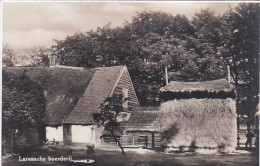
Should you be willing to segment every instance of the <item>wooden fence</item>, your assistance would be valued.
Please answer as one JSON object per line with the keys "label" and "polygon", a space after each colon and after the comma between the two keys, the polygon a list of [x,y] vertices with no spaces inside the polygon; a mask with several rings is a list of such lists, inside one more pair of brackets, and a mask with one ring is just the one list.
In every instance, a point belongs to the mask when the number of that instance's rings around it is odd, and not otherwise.
{"label": "wooden fence", "polygon": [[[160,147],[161,145],[161,137],[159,133],[143,132],[136,132],[134,133],[128,133],[128,135],[122,135],[121,137],[117,137],[119,140],[122,146],[123,147],[127,148],[128,147],[133,147],[147,148],[151,148]],[[117,146],[117,144],[113,137],[111,136],[103,136],[101,142],[102,145],[105,146]]]}
{"label": "wooden fence", "polygon": [[151,148],[160,147],[161,145],[161,141],[160,134],[156,133],[138,133],[140,134],[126,135],[121,136],[120,141],[123,147],[134,147]]}

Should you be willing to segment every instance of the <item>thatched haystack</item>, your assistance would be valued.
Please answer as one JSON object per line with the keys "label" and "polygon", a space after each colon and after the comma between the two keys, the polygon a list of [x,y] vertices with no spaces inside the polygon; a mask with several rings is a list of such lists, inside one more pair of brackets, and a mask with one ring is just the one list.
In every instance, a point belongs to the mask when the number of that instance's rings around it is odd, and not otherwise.
{"label": "thatched haystack", "polygon": [[193,98],[188,100],[183,99],[166,102],[161,104],[160,115],[160,123],[162,135],[167,137],[167,134],[171,134],[168,137],[170,140],[169,145],[175,147],[187,146],[206,147],[214,148],[217,147],[236,147],[236,116],[235,101],[229,98],[227,99],[197,99]]}
{"label": "thatched haystack", "polygon": [[[235,96],[233,87],[222,80],[220,81],[213,81],[213,83],[218,82],[225,83],[214,88],[214,84],[209,85],[205,88],[202,86],[211,82],[208,82],[200,84],[194,83],[184,83],[186,86],[178,85],[183,83],[181,82],[173,82],[174,86],[170,84],[167,88],[167,86],[160,90],[163,102],[161,104],[159,116],[162,138],[167,140],[169,147],[189,147],[212,148],[227,148],[235,149],[236,145],[237,130],[236,117],[236,102],[231,98],[219,97],[219,93],[223,93],[226,96]],[[198,93],[204,94],[205,97],[197,97]],[[182,100],[180,97],[183,93],[187,94]],[[216,88],[221,87],[226,90],[216,89]],[[176,90],[177,87],[181,87],[180,90]],[[200,88],[196,88],[192,85],[195,85]],[[206,97],[206,93],[211,97]],[[228,88],[224,87],[228,86]]]}

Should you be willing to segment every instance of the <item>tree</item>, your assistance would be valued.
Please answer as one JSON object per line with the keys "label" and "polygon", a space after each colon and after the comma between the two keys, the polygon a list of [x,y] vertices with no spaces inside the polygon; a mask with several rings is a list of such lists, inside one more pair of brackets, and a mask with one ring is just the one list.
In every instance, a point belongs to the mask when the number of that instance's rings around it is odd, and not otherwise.
{"label": "tree", "polygon": [[222,40],[228,30],[225,25],[225,23],[220,16],[215,16],[214,12],[208,9],[202,10],[193,17],[192,23],[194,30],[194,37],[188,38],[189,46],[193,48],[197,55],[200,55],[197,59],[198,68],[200,73],[203,73],[204,80],[210,79],[223,78],[226,74],[226,68],[221,57],[219,52],[222,48],[223,42]]}
{"label": "tree", "polygon": [[48,48],[46,48],[42,46],[35,46],[30,48],[15,50],[11,49],[8,45],[5,45],[3,49],[3,56],[2,63],[3,61],[3,66],[7,66],[9,67],[17,65],[28,66],[36,66],[43,65],[48,66],[49,62],[49,57],[52,52],[52,50]]}
{"label": "tree", "polygon": [[25,128],[33,128],[44,124],[47,118],[45,110],[45,100],[42,88],[37,84],[31,81],[27,75],[25,70],[19,71],[21,72],[13,73],[9,72],[4,69],[3,71],[2,96],[2,126],[3,136],[8,138],[8,142],[9,152],[12,153],[13,151],[14,139],[14,135],[15,131]]}
{"label": "tree", "polygon": [[181,37],[188,35],[192,35],[194,34],[194,30],[190,22],[186,16],[184,15],[177,14],[173,19],[173,21],[171,27],[171,33],[178,36],[179,38],[183,38]]}
{"label": "tree", "polygon": [[[226,24],[229,28],[229,32],[226,34],[224,39],[225,43],[222,53],[223,58],[228,65],[230,65],[231,75],[235,83],[236,88],[237,92],[237,106],[239,114],[246,114],[249,118],[253,116],[257,110],[256,108],[259,101],[259,17],[260,11],[258,3],[242,3],[237,7],[227,12],[223,15],[223,20],[225,20]],[[248,124],[248,128],[249,130],[251,121],[250,120]]]}
{"label": "tree", "polygon": [[125,53],[126,45],[126,41],[128,41],[128,38],[125,32],[122,28],[118,27],[112,29],[109,23],[102,28],[98,27],[96,32],[94,33],[96,37],[95,43],[96,45],[93,50],[93,54],[97,57],[98,57],[97,62],[100,66],[105,65],[105,66],[122,65],[126,63],[125,59],[129,56],[128,55],[126,51]]}
{"label": "tree", "polygon": [[2,60],[3,66],[10,66],[8,67],[14,66],[14,58],[15,54],[13,49],[9,48],[9,47],[8,45],[4,45],[2,52]]}
{"label": "tree", "polygon": [[48,66],[49,64],[49,57],[51,53],[52,55],[52,50],[48,48],[46,48],[42,46],[36,46],[26,49],[23,50],[23,56],[25,56],[25,60],[30,62],[29,63],[29,64],[26,65],[35,66],[43,65]]}
{"label": "tree", "polygon": [[123,65],[127,66],[137,93],[141,105],[157,105],[156,101],[158,89],[165,84],[164,75],[165,77],[164,69],[167,65],[169,73],[169,80],[190,81],[202,81],[222,78],[226,76],[226,65],[220,55],[220,51],[223,47],[224,41],[222,40],[228,30],[226,25],[220,16],[215,16],[214,12],[207,10],[203,10],[197,13],[191,22],[183,15],[178,15],[174,16],[161,12],[147,12],[145,11],[138,13],[133,17],[131,22],[126,22],[124,26],[113,28],[108,24],[101,28],[99,26],[96,30],[85,33],[76,33],[72,36],[68,36],[65,40],[56,41],[57,54],[62,56],[62,65],[76,66],[95,67],[106,66]]}
{"label": "tree", "polygon": [[90,66],[93,64],[85,64],[85,60],[88,56],[89,51],[88,48],[90,42],[91,44],[91,41],[89,42],[86,34],[79,32],[78,32],[71,36],[67,36],[65,40],[53,40],[57,43],[53,47],[55,51],[53,53],[58,55],[61,56],[61,63],[62,65],[73,66],[78,66],[76,67],[83,66]]}
{"label": "tree", "polygon": [[166,13],[160,12],[150,12],[142,11],[144,12],[137,13],[137,15],[133,17],[132,16],[132,21],[131,26],[133,31],[135,35],[140,36],[138,37],[142,38],[149,33],[155,33],[160,35],[164,35],[166,33],[170,32],[173,20],[173,16]]}
{"label": "tree", "polygon": [[123,147],[122,147],[119,139],[117,138],[116,133],[117,130],[120,124],[117,120],[119,113],[124,111],[122,104],[126,99],[124,99],[122,95],[114,95],[111,97],[107,97],[100,107],[100,112],[98,113],[94,113],[93,116],[95,123],[99,126],[103,126],[105,131],[109,132],[113,137],[116,143],[117,143],[121,150],[123,155],[125,155],[125,153]]}
{"label": "tree", "polygon": [[161,66],[156,63],[150,63],[146,64],[143,64],[136,69],[134,71],[133,68],[130,72],[131,78],[133,81],[134,86],[139,100],[140,105],[145,106],[157,106],[160,104],[158,99],[159,95],[158,92],[160,87],[164,86],[165,84],[164,74],[164,70]]}

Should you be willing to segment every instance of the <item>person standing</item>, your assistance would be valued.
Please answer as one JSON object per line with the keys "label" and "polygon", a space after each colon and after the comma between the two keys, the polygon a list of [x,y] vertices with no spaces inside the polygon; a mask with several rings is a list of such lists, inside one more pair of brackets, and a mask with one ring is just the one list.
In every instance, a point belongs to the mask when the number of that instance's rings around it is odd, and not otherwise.
{"label": "person standing", "polygon": [[256,135],[255,146],[257,150],[259,147],[259,129],[258,128],[254,130],[254,132]]}
{"label": "person standing", "polygon": [[247,140],[245,144],[245,145],[247,149],[248,143],[249,145],[251,150],[252,144],[252,138],[255,136],[249,129],[246,135],[247,139]]}

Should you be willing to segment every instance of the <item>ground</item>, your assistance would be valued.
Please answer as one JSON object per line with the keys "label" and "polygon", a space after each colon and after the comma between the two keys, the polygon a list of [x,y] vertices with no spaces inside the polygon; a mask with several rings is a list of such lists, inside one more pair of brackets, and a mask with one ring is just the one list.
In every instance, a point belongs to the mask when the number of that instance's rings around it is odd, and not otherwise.
{"label": "ground", "polygon": [[[138,149],[127,149],[125,157],[121,154],[120,150],[112,148],[96,148],[95,151],[95,158],[94,156],[95,163],[91,164],[86,164],[84,165],[103,166],[160,166],[158,165],[169,166],[173,165],[176,166],[246,166],[259,166],[259,154],[254,152],[249,152],[244,150],[236,151],[235,153],[229,154],[214,153],[214,151],[203,151],[199,153],[195,152],[177,153],[166,153],[161,151],[157,151]],[[28,149],[26,154],[18,154],[22,157],[45,157],[49,156],[54,157],[58,157],[65,156],[63,157],[73,156],[73,159],[86,159],[86,154],[85,150],[81,147],[71,146],[54,146],[45,146],[38,148],[32,148]],[[5,166],[49,166],[53,165],[58,166],[75,166],[80,164],[75,164],[71,162],[65,162],[57,161],[49,162],[51,161],[41,162],[24,162],[18,161],[18,156],[12,158],[2,158],[2,165]]]}

